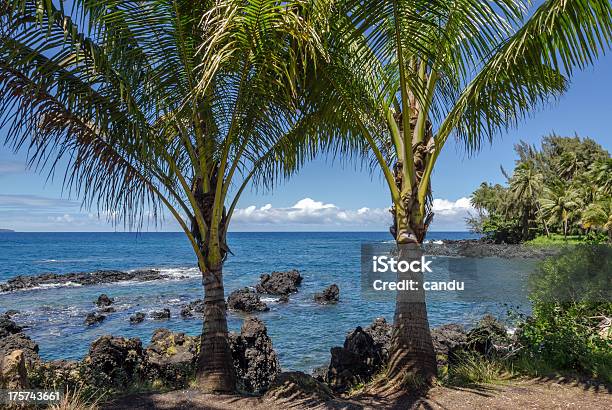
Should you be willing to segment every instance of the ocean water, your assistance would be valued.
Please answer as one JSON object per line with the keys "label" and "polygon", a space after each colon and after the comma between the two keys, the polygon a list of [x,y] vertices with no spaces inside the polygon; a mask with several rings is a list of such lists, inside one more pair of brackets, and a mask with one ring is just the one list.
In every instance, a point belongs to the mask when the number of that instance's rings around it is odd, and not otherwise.
{"label": "ocean water", "polygon": [[[130,282],[91,286],[53,287],[0,294],[0,312],[10,309],[21,311],[14,318],[39,345],[41,356],[46,359],[80,359],[85,355],[91,342],[103,334],[140,338],[146,346],[155,329],[162,327],[195,335],[201,332],[202,322],[199,318],[183,319],[179,313],[183,305],[203,296],[200,277],[190,245],[183,233],[0,233],[0,283],[18,275],[32,275],[48,272],[58,273],[83,272],[105,269],[123,270],[156,268],[172,275],[171,279],[149,282]],[[298,293],[291,296],[289,304],[277,304],[274,297],[263,297],[271,311],[257,314],[266,324],[283,369],[309,371],[328,362],[330,347],[342,345],[347,332],[359,325],[366,326],[374,319],[381,316],[392,322],[394,306],[393,301],[369,300],[362,296],[360,286],[360,244],[384,242],[391,239],[388,233],[303,233],[230,233],[228,241],[234,255],[230,255],[224,268],[226,295],[238,288],[256,285],[261,274],[277,270],[299,269],[304,279]],[[533,267],[533,261],[486,258],[492,261],[471,261],[466,265],[476,272],[469,277],[474,286],[487,279],[501,285],[495,290],[482,289],[486,297],[461,300],[430,300],[428,304],[430,325],[435,326],[452,322],[472,324],[486,312],[502,317],[509,306],[529,311],[525,288],[526,276]],[[95,310],[93,302],[101,292],[114,298],[117,312],[108,315],[106,320],[98,326],[87,327],[82,323],[86,314]],[[340,287],[340,304],[323,306],[314,303],[313,294],[333,283]],[[138,311],[147,312],[170,308],[172,317],[167,321],[155,321],[148,318],[142,324],[130,325],[128,317]],[[428,241],[474,237],[470,233],[434,232],[429,234]],[[239,330],[244,315],[229,311],[228,323],[231,330]]]}

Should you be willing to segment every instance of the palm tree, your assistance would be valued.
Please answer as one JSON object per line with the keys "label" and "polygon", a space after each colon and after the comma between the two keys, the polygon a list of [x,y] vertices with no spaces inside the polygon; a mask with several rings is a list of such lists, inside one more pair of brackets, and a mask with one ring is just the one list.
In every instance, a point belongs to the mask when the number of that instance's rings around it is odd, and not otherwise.
{"label": "palm tree", "polygon": [[594,184],[597,188],[598,192],[604,195],[612,196],[612,158],[607,158],[607,159],[594,162],[590,167],[587,173],[588,177]]}
{"label": "palm tree", "polygon": [[585,229],[595,228],[596,229],[600,229],[608,234],[608,242],[612,244],[612,198],[608,197],[600,199],[591,204],[582,212],[581,223]]}
{"label": "palm tree", "polygon": [[541,211],[543,218],[547,218],[549,224],[561,224],[564,237],[567,237],[571,220],[577,216],[575,212],[582,205],[579,196],[579,192],[575,189],[571,187],[564,181],[557,181],[550,186],[547,186],[544,190],[544,194],[540,201]]}
{"label": "palm tree", "polygon": [[[533,162],[530,161],[522,163],[516,168],[510,181],[510,192],[512,196],[513,202],[521,208],[522,220],[521,224],[523,232],[522,235],[524,240],[528,239],[529,235],[529,223],[531,216],[537,214],[539,207],[538,199],[542,192],[543,188],[543,175],[537,171]],[[548,236],[549,234],[548,228],[545,220],[543,220],[544,227]]]}
{"label": "palm tree", "polygon": [[[317,74],[309,88],[312,109],[321,119],[319,133],[336,136],[336,149],[361,155],[382,173],[391,197],[393,220],[391,231],[398,245],[422,243],[433,217],[431,206],[431,177],[440,154],[451,137],[463,142],[469,152],[476,152],[485,141],[492,141],[495,135],[516,124],[535,108],[565,92],[568,78],[575,68],[583,68],[609,46],[612,38],[612,7],[609,0],[547,0],[531,15],[527,14],[527,0],[503,0],[487,2],[476,0],[412,0],[374,1],[338,0],[329,29],[323,34],[330,60],[317,66]],[[389,374],[399,380],[410,374],[431,380],[435,375],[435,362],[424,299],[416,304],[396,306],[394,355]],[[459,169],[451,178],[461,178]]]}
{"label": "palm tree", "polygon": [[201,387],[208,391],[232,391],[236,385],[228,339],[222,268],[229,251],[226,237],[232,214],[245,187],[252,181],[269,187],[278,176],[288,176],[310,151],[307,146],[299,149],[295,98],[301,66],[312,54],[316,36],[294,3],[265,0],[255,2],[127,1],[73,1],[68,15],[63,2],[19,1],[0,1],[0,120],[8,142],[15,150],[27,149],[32,167],[65,173],[64,184],[71,193],[83,198],[84,204],[120,215],[126,226],[140,228],[150,214],[157,220],[164,207],[180,225],[193,249],[202,276],[206,305],[197,375]]}

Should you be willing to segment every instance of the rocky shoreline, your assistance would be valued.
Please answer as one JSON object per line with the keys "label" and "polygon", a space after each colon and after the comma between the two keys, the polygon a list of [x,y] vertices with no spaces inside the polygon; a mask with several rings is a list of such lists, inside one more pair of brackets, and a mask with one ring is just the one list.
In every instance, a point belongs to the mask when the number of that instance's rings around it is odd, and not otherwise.
{"label": "rocky shoreline", "polygon": [[[0,285],[0,293],[50,286],[85,286],[130,281],[137,281],[142,282],[167,279],[181,279],[181,277],[172,276],[155,269],[145,269],[143,270],[124,271],[114,270],[101,270],[90,272],[80,272],[63,274],[45,273],[31,276],[25,275],[17,276]],[[508,259],[517,258],[530,258],[541,259],[559,254],[563,248],[557,247],[540,247],[524,245],[500,244],[491,243],[481,239],[469,239],[465,240],[449,240],[424,243],[423,248],[426,254],[432,256],[469,257],[475,258],[496,257]],[[277,295],[284,299],[290,294],[296,292],[302,278],[297,270],[283,272],[274,272],[262,275],[260,282],[254,287],[258,293]]]}
{"label": "rocky shoreline", "polygon": [[[14,389],[37,388],[42,389],[49,388],[80,389],[109,393],[113,396],[129,390],[130,386],[147,385],[154,389],[185,389],[194,380],[200,345],[199,337],[177,333],[161,328],[155,331],[148,346],[144,346],[140,339],[104,335],[93,341],[86,356],[80,361],[59,360],[43,361],[38,354],[38,345],[23,333],[23,329],[4,314],[0,319],[0,387]],[[269,396],[288,393],[281,387],[290,384],[292,388],[291,394],[326,401],[343,394],[355,386],[368,382],[388,365],[393,327],[383,318],[379,318],[365,328],[359,326],[348,333],[343,346],[330,348],[331,357],[327,365],[313,371],[312,375],[296,371],[283,373],[265,324],[258,318],[250,316],[244,320],[239,333],[230,333],[229,339],[238,388],[241,393]],[[438,366],[450,366],[464,353],[487,355],[505,353],[512,349],[512,337],[503,325],[490,316],[485,316],[469,331],[460,325],[450,324],[431,329]]]}
{"label": "rocky shoreline", "polygon": [[81,272],[62,274],[46,273],[30,276],[23,275],[17,276],[0,285],[0,292],[8,292],[20,290],[24,290],[47,286],[86,286],[131,281],[138,281],[142,282],[166,279],[171,276],[165,275],[158,270],[152,269],[146,270],[136,270],[127,272],[115,270],[101,270],[90,272]]}
{"label": "rocky shoreline", "polygon": [[430,242],[423,244],[425,254],[432,256],[467,257],[474,258],[495,257],[507,259],[542,259],[557,255],[562,251],[562,247],[547,247],[533,246],[521,244],[499,244],[488,241],[485,239],[466,239],[462,240],[447,240]]}

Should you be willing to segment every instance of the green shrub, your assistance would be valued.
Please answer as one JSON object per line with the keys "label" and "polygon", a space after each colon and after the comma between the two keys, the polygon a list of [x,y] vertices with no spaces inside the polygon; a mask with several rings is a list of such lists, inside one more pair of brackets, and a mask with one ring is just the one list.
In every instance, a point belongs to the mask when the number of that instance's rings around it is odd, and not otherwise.
{"label": "green shrub", "polygon": [[530,297],[533,303],[533,315],[521,325],[519,332],[519,341],[525,347],[521,360],[544,363],[557,370],[575,372],[600,379],[607,382],[612,382],[612,339],[597,326],[606,318],[612,317],[611,287],[612,273],[612,248],[605,246],[595,246],[579,245],[560,256],[542,261],[530,278]]}

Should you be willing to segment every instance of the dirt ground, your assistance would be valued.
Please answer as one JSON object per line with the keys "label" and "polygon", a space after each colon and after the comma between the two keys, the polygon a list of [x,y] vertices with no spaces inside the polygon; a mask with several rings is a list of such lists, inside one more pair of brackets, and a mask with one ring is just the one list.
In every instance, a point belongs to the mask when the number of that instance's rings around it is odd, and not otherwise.
{"label": "dirt ground", "polygon": [[182,390],[159,394],[140,394],[128,396],[107,404],[102,408],[107,409],[233,409],[243,410],[258,409],[265,410],[288,409],[478,409],[612,409],[612,391],[607,387],[600,385],[589,385],[561,379],[532,379],[528,380],[514,380],[498,385],[485,385],[472,388],[456,387],[435,387],[423,394],[404,395],[379,393],[362,393],[349,398],[322,402],[313,399],[293,397],[280,400],[254,397],[203,394],[196,390]]}

